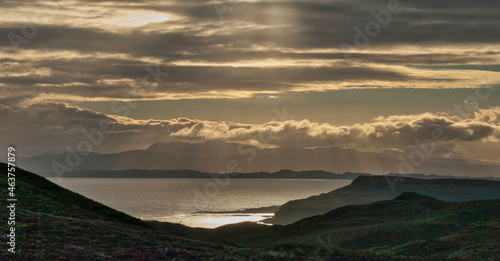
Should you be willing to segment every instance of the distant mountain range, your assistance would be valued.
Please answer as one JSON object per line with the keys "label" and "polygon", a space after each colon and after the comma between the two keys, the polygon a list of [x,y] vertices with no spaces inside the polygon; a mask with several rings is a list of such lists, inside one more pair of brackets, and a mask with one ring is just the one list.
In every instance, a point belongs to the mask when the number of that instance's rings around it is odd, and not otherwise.
{"label": "distant mountain range", "polygon": [[[263,179],[267,178],[274,179],[334,179],[353,180],[360,176],[369,176],[372,174],[362,173],[347,173],[339,174],[322,171],[302,171],[282,170],[272,173],[266,172],[244,173],[227,173],[223,174],[202,172],[193,170],[142,170],[132,169],[130,170],[80,170],[66,173],[59,177],[72,178],[227,178],[236,179],[240,178],[245,179]],[[42,176],[49,177],[56,177],[54,173],[47,172],[42,174]]]}
{"label": "distant mountain range", "polygon": [[[272,173],[266,172],[244,173],[227,173],[223,174],[202,172],[193,170],[143,170],[131,169],[129,170],[79,170],[65,173],[58,177],[70,178],[188,178],[223,179],[227,178],[236,179],[330,179],[353,180],[361,176],[373,176],[372,174],[364,173],[356,173],[348,172],[340,174],[317,170],[305,171],[282,170]],[[392,178],[403,177],[409,177],[421,179],[441,179],[445,178],[464,179],[479,179],[500,181],[500,178],[484,177],[456,177],[448,175],[440,175],[432,174],[428,175],[422,174],[395,174],[389,173],[388,176]],[[40,174],[45,177],[57,177],[54,173],[50,172]]]}
{"label": "distant mountain range", "polygon": [[[131,169],[152,170],[193,170],[202,172],[217,173],[237,172],[244,173],[267,172],[273,173],[285,169],[299,171],[320,170],[337,173],[369,173],[376,174],[399,173],[399,167],[401,163],[399,156],[407,157],[407,154],[398,152],[382,153],[365,152],[335,147],[323,148],[273,148],[263,149],[253,146],[213,141],[202,143],[188,143],[182,142],[160,143],[153,144],[145,150],[134,150],[108,154],[92,153],[81,157],[80,163],[75,161],[70,153],[55,155],[43,155],[19,159],[19,166],[38,173],[46,173],[55,172],[52,164],[56,162],[65,166],[72,170],[127,170]],[[422,165],[415,167],[414,173],[478,177],[500,177],[500,165],[468,160],[427,157]]]}

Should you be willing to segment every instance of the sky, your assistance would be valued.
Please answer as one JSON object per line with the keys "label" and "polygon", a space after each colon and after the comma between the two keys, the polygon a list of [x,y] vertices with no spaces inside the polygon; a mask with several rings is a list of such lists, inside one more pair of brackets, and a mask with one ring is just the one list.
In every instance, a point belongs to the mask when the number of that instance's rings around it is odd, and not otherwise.
{"label": "sky", "polygon": [[[86,138],[85,134],[100,129],[103,121],[112,124],[112,129],[92,151],[106,153],[145,148],[156,142],[182,141],[199,142],[214,140],[251,144],[263,147],[303,147],[310,148],[334,146],[372,152],[395,150],[409,153],[421,143],[432,142],[439,148],[433,156],[500,163],[500,36],[498,32],[500,2],[461,0],[425,1],[369,0],[335,1],[314,0],[308,1],[173,1],[0,1],[0,99],[0,143],[18,147],[20,155],[26,156],[62,152]],[[432,134],[437,129],[444,131],[447,139],[432,141]],[[258,138],[264,132],[272,138]]]}

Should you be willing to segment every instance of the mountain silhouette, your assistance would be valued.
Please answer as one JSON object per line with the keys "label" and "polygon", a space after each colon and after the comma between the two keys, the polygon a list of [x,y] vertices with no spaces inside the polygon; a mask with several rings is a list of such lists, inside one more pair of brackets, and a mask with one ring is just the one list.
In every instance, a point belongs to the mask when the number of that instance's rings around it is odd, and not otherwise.
{"label": "mountain silhouette", "polygon": [[[336,173],[343,173],[347,172],[379,174],[396,173],[400,172],[401,161],[398,157],[405,154],[363,152],[355,150],[335,147],[321,148],[271,148],[261,149],[254,146],[216,141],[201,143],[189,143],[181,142],[157,143],[150,146],[145,150],[134,150],[108,154],[92,153],[82,158],[81,163],[75,167],[71,167],[72,170],[123,170],[132,169],[155,170],[194,170],[204,172],[222,173],[231,172],[275,172],[285,169],[298,171],[321,170]],[[468,160],[427,157],[422,165],[415,167],[415,173],[481,177],[500,176],[500,165]],[[53,163],[66,164],[68,153],[57,155],[42,155],[20,159],[19,166],[38,173],[54,172]],[[228,169],[228,162],[235,162],[236,167]]]}

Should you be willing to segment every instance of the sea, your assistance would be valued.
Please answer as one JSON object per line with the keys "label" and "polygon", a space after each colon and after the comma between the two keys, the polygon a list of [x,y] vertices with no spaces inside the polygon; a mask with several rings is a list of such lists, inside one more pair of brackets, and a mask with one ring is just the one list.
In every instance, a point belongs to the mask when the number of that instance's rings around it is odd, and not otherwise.
{"label": "sea", "polygon": [[152,220],[184,224],[191,227],[213,228],[224,225],[246,221],[259,222],[273,216],[273,212],[269,211],[256,211],[248,213],[240,210],[281,205],[291,200],[301,199],[331,191],[350,184],[353,180],[271,179],[221,179],[145,178],[47,178],[51,181],[63,187],[130,215],[145,220]]}

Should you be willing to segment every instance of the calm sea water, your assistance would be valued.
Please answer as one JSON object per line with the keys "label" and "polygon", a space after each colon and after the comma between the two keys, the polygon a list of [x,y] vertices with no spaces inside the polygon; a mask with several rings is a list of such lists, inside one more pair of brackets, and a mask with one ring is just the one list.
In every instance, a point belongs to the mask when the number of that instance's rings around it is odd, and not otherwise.
{"label": "calm sea water", "polygon": [[206,211],[219,212],[281,205],[291,200],[304,198],[333,190],[350,184],[352,180],[309,180],[287,179],[233,179],[229,180],[201,179],[152,179],[86,178],[48,178],[54,183],[111,207],[138,218],[145,220],[154,220],[177,223],[181,223],[188,226],[211,228],[227,224],[248,221],[258,221],[273,215],[273,213],[198,213]]}

